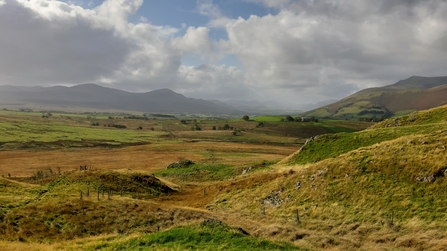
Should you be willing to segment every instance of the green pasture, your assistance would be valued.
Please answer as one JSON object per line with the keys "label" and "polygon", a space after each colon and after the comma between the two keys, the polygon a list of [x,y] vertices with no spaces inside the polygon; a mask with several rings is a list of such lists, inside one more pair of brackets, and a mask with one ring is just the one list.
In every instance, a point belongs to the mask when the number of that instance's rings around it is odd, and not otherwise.
{"label": "green pasture", "polygon": [[250,120],[258,122],[280,122],[285,119],[286,116],[255,116],[257,117],[250,118]]}
{"label": "green pasture", "polygon": [[197,181],[208,181],[212,180],[216,181],[223,180],[236,176],[236,168],[230,165],[220,164],[194,164],[187,167],[166,169],[156,172],[155,175],[166,178],[166,177],[178,179],[182,180]]}
{"label": "green pasture", "polygon": [[153,132],[129,130],[125,129],[107,128],[95,128],[80,126],[74,126],[56,122],[39,123],[31,122],[0,122],[0,142],[20,142],[24,143],[29,142],[43,142],[66,141],[102,141],[124,143],[146,142],[150,141],[157,140],[158,136],[165,134],[164,132]]}
{"label": "green pasture", "polygon": [[240,229],[230,227],[222,223],[213,221],[189,226],[179,227],[171,229],[167,231],[154,233],[145,235],[125,241],[120,241],[116,243],[106,242],[89,246],[87,250],[214,250],[277,250],[308,250],[300,248],[288,243],[278,242],[274,242],[256,238],[246,234]]}

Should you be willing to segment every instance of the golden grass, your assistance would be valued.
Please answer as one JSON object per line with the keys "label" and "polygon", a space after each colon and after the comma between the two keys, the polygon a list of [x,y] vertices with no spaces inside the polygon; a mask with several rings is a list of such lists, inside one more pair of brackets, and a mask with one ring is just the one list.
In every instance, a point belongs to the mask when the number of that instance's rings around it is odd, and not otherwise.
{"label": "golden grass", "polygon": [[97,169],[110,170],[128,169],[151,172],[155,172],[163,169],[169,164],[183,158],[195,161],[211,161],[238,166],[243,166],[260,160],[273,161],[278,161],[293,152],[296,148],[288,146],[267,146],[248,144],[205,142],[185,143],[187,142],[174,142],[170,143],[151,144],[140,146],[135,146],[116,149],[103,149],[99,148],[89,149],[76,149],[44,151],[28,151],[24,150],[16,151],[0,151],[0,173],[6,177],[9,173],[13,176],[21,177],[33,175],[37,170],[46,170],[51,168],[53,172],[58,172],[59,168],[63,172],[74,170],[78,170],[80,165],[85,165],[92,166]]}

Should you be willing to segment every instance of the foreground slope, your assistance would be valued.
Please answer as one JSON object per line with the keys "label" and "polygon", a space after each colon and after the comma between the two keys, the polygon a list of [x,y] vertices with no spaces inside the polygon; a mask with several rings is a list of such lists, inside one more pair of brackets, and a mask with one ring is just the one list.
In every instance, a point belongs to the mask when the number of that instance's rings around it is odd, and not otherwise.
{"label": "foreground slope", "polygon": [[259,235],[276,235],[301,245],[325,249],[357,249],[370,250],[385,249],[408,250],[447,250],[447,207],[447,153],[447,105],[442,107],[415,113],[408,116],[387,120],[361,132],[349,134],[343,133],[332,136],[322,135],[305,145],[302,150],[281,164],[276,165],[276,169],[282,176],[273,176],[258,186],[221,196],[213,203],[216,209],[232,210],[246,214],[258,215],[259,219],[265,219],[272,224],[258,230]]}
{"label": "foreground slope", "polygon": [[334,103],[305,113],[306,116],[325,117],[329,118],[346,119],[358,118],[362,117],[369,118],[384,118],[396,115],[408,113],[415,111],[432,108],[443,105],[447,103],[447,77],[422,77],[414,76],[404,80],[402,80],[392,85],[382,87],[365,89]]}

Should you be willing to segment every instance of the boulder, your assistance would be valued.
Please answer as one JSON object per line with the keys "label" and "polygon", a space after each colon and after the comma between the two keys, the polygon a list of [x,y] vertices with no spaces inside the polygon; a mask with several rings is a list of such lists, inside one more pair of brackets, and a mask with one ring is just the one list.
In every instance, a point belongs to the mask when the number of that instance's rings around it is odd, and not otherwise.
{"label": "boulder", "polygon": [[184,159],[185,160],[180,160],[176,162],[170,164],[166,167],[167,169],[176,168],[185,168],[189,166],[194,164],[194,162],[190,160]]}

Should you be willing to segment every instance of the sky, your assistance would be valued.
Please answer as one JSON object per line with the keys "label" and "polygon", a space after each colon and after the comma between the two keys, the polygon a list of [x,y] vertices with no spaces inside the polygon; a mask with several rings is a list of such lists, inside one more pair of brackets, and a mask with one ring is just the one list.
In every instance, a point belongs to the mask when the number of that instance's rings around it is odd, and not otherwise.
{"label": "sky", "polygon": [[206,99],[275,101],[291,105],[314,103],[331,99],[340,99],[362,89],[387,85],[412,76],[447,76],[447,0],[213,0],[68,0],[64,1],[34,0],[0,0],[0,85],[35,86],[73,85],[91,83],[133,92],[144,92],[164,88],[168,88],[189,97]]}

